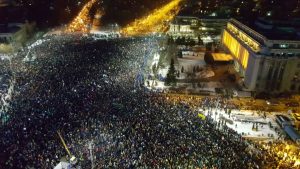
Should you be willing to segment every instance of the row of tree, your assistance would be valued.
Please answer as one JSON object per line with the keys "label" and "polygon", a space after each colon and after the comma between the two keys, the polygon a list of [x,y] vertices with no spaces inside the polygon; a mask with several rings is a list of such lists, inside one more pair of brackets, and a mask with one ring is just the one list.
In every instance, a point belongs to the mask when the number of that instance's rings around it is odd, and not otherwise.
{"label": "row of tree", "polygon": [[167,86],[176,86],[177,82],[177,80],[176,76],[177,72],[175,68],[174,61],[174,59],[171,59],[170,67],[169,67],[165,81],[164,85],[165,84]]}
{"label": "row of tree", "polygon": [[175,38],[177,39],[173,39],[173,37],[169,37],[168,40],[168,44],[184,45],[189,46],[202,45],[204,44],[203,41],[200,36],[198,38],[198,42],[197,42],[193,39],[192,39],[189,37],[185,38],[187,37],[182,36],[180,37]]}

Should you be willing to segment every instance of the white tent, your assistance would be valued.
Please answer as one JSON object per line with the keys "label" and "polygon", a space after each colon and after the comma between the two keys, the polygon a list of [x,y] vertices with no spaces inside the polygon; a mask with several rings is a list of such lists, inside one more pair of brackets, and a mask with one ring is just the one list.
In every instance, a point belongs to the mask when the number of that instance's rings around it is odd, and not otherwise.
{"label": "white tent", "polygon": [[65,162],[61,162],[56,166],[55,165],[54,169],[71,169],[71,165],[69,163]]}

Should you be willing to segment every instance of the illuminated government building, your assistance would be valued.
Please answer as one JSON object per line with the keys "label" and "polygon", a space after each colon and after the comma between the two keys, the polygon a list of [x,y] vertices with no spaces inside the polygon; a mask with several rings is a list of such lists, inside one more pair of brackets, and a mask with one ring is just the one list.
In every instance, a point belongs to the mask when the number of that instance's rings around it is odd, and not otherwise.
{"label": "illuminated government building", "polygon": [[248,90],[257,92],[266,91],[272,93],[291,92],[296,93],[300,92],[300,20],[284,21],[270,21],[263,18],[260,18],[251,24],[233,19],[231,19],[224,30],[222,36],[222,43],[227,51],[231,53],[235,61],[234,66],[243,79],[243,84]]}

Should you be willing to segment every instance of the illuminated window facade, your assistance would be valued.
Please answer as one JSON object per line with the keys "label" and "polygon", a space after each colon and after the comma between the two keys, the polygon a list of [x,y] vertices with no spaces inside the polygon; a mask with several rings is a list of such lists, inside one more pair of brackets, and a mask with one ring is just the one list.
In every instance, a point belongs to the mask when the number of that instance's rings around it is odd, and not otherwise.
{"label": "illuminated window facade", "polygon": [[258,52],[259,51],[259,47],[261,45],[257,42],[255,40],[245,33],[243,31],[239,30],[238,29],[237,27],[230,23],[227,24],[227,29],[233,33],[237,36],[238,36],[240,40],[241,40],[251,48],[254,52]]}
{"label": "illuminated window facade", "polygon": [[242,66],[245,70],[247,68],[249,57],[249,53],[246,48],[241,45],[238,41],[225,30],[223,34],[223,38],[222,40],[223,44],[227,47],[235,58]]}
{"label": "illuminated window facade", "polygon": [[300,92],[300,85],[298,80],[300,69],[299,70],[300,60],[300,40],[283,40],[269,39],[247,26],[238,21],[231,19],[228,23],[222,35],[222,44],[231,54],[235,60],[235,68],[239,73],[243,80],[245,87],[250,90],[260,92],[278,93],[287,92]]}

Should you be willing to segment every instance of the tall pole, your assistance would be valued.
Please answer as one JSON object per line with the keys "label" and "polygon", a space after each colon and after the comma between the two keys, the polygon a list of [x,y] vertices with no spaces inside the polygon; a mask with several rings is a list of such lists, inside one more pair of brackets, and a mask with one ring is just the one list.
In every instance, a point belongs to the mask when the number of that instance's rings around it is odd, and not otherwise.
{"label": "tall pole", "polygon": [[93,150],[94,144],[93,146],[93,141],[90,141],[89,143],[89,147],[88,148],[90,152],[91,165],[91,169],[94,169],[94,163]]}
{"label": "tall pole", "polygon": [[66,144],[59,131],[57,131],[59,137],[65,149],[70,157],[72,156]]}

